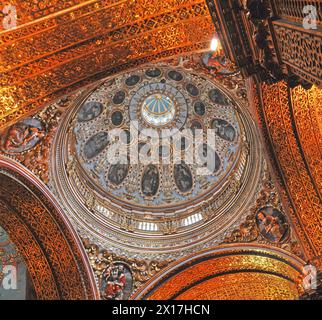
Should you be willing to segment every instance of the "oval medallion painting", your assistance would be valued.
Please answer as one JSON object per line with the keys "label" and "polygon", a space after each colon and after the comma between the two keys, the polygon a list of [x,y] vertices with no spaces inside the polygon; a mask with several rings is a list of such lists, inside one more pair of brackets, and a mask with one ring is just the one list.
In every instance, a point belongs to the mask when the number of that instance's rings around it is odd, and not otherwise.
{"label": "oval medallion painting", "polygon": [[102,113],[103,109],[103,105],[99,102],[95,101],[91,101],[86,103],[85,103],[80,110],[77,120],[80,122],[87,122],[92,120],[99,116]]}
{"label": "oval medallion painting", "polygon": [[272,207],[265,207],[260,209],[256,215],[256,222],[260,232],[264,238],[268,240],[273,243],[277,243],[282,241],[286,239],[288,235],[289,226],[283,213],[277,209]]}
{"label": "oval medallion painting", "polygon": [[190,168],[184,163],[182,163],[174,166],[174,177],[176,185],[180,191],[184,193],[190,191],[193,185],[193,180]]}
{"label": "oval medallion painting", "polygon": [[102,276],[102,297],[107,300],[127,300],[131,293],[133,285],[133,279],[129,267],[122,263],[115,263],[109,266],[104,272]]}
{"label": "oval medallion painting", "polygon": [[232,125],[231,125],[226,121],[222,119],[214,119],[211,126],[215,131],[218,136],[223,139],[227,141],[233,142],[235,140],[236,136],[236,132]]}
{"label": "oval medallion painting", "polygon": [[221,105],[227,105],[229,104],[229,100],[218,88],[214,88],[209,91],[209,97],[212,102]]}
{"label": "oval medallion painting", "polygon": [[108,143],[108,133],[106,132],[100,132],[90,138],[85,144],[84,149],[84,155],[87,159],[91,159],[97,156],[98,155],[107,147]]}
{"label": "oval medallion painting", "polygon": [[112,164],[108,172],[108,180],[115,185],[119,185],[123,182],[127,175],[129,170],[129,164],[124,164],[119,163],[119,164]]}
{"label": "oval medallion painting", "polygon": [[157,193],[159,186],[159,172],[156,166],[152,165],[148,165],[143,175],[142,179],[142,183],[141,189],[142,187],[142,193],[146,196],[153,196]]}

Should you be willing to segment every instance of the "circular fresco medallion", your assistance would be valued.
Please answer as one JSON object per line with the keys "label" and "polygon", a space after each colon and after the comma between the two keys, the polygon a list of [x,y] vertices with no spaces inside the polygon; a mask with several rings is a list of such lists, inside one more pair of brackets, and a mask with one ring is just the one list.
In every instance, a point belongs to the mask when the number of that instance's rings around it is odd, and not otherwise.
{"label": "circular fresco medallion", "polygon": [[13,125],[3,133],[1,135],[1,150],[6,153],[19,153],[27,151],[33,148],[37,144],[45,137],[46,133],[40,120],[32,118],[28,118]]}
{"label": "circular fresco medallion", "polygon": [[256,215],[256,222],[259,230],[262,236],[269,241],[273,243],[283,242],[288,236],[289,226],[287,222],[284,214],[279,210],[273,207],[264,207],[259,210]]}

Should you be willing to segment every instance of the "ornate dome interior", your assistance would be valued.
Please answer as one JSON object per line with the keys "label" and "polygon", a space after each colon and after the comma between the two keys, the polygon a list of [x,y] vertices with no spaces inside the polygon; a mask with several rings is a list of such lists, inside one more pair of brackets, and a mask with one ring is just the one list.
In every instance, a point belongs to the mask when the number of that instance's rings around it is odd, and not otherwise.
{"label": "ornate dome interior", "polygon": [[54,143],[56,152],[52,154],[53,163],[52,174],[55,188],[69,212],[73,212],[73,217],[82,230],[90,231],[96,242],[106,240],[105,246],[118,246],[114,249],[125,254],[139,256],[154,258],[156,254],[170,257],[169,250],[181,255],[187,250],[221,234],[234,224],[241,216],[241,208],[249,206],[249,202],[243,198],[243,194],[254,195],[258,189],[263,161],[256,133],[249,114],[239,99],[231,97],[223,87],[209,78],[183,67],[164,64],[156,64],[134,70],[104,81],[85,93],[61,124]]}
{"label": "ornate dome interior", "polygon": [[[321,299],[322,239],[321,203],[322,63],[321,43],[322,25],[320,1],[204,0],[138,0],[118,1],[84,0],[12,0],[0,5],[0,299],[114,300],[283,299]],[[313,16],[305,16],[308,8]]]}

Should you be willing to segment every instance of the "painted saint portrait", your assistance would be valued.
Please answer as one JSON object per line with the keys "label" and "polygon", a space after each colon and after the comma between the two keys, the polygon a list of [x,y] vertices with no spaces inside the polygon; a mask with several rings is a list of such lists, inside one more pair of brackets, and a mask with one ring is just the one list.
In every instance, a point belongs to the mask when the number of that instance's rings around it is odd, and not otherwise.
{"label": "painted saint portrait", "polygon": [[190,128],[193,136],[195,136],[197,132],[196,130],[201,130],[203,129],[201,123],[198,121],[194,120],[191,124],[191,127]]}
{"label": "painted saint portrait", "polygon": [[131,293],[133,285],[133,280],[131,272],[129,268],[125,264],[121,263],[115,263],[107,268],[102,277],[102,295],[104,299],[109,300],[127,300]]}
{"label": "painted saint portrait", "polygon": [[192,83],[188,83],[186,86],[186,89],[190,95],[196,97],[194,96],[198,96],[200,92],[198,88],[193,84]]}
{"label": "painted saint portrait", "polygon": [[127,78],[125,82],[127,86],[131,87],[137,84],[140,80],[141,79],[140,76],[136,75],[134,75],[130,76],[129,78]]}
{"label": "painted saint portrait", "polygon": [[189,148],[190,144],[189,138],[187,137],[182,136],[181,138],[175,140],[175,146],[176,150],[185,150]]}
{"label": "painted saint portrait", "polygon": [[214,103],[221,105],[229,105],[229,100],[219,89],[215,88],[213,89],[211,89],[208,94],[211,101]]}
{"label": "painted saint portrait", "polygon": [[289,226],[283,213],[279,210],[275,208],[271,207],[266,207],[261,209],[260,209],[256,215],[256,222],[260,232],[264,238],[268,240],[273,243],[277,243],[282,241],[286,239],[288,235]]}
{"label": "painted saint portrait", "polygon": [[149,69],[146,71],[146,75],[149,77],[154,78],[159,77],[162,73],[162,71],[158,68],[152,68],[154,69]]}
{"label": "painted saint portrait", "polygon": [[111,120],[113,125],[116,126],[120,126],[122,124],[123,120],[123,115],[121,111],[114,111],[111,116]]}
{"label": "painted saint portrait", "polygon": [[125,164],[119,163],[118,164],[114,164],[110,166],[108,173],[108,180],[115,185],[120,185],[125,179],[129,171],[129,164]]}
{"label": "painted saint portrait", "polygon": [[108,143],[108,133],[106,132],[100,132],[90,138],[85,144],[84,149],[84,155],[87,159],[91,159],[95,157],[100,153],[107,147]]}
{"label": "painted saint portrait", "polygon": [[183,76],[180,72],[173,70],[169,71],[168,74],[169,78],[175,81],[179,81],[178,82],[183,80]]}
{"label": "painted saint portrait", "polygon": [[91,102],[87,102],[83,105],[78,114],[77,120],[80,122],[87,122],[92,120],[99,116],[102,112],[103,110],[103,106],[100,102],[94,101],[89,101]]}
{"label": "painted saint portrait", "polygon": [[221,138],[227,141],[232,142],[235,140],[236,136],[236,132],[232,125],[227,122],[226,120],[220,119],[215,119],[212,121],[211,128],[215,130],[216,134]]}
{"label": "painted saint portrait", "polygon": [[194,110],[197,115],[202,116],[204,115],[206,111],[206,107],[204,103],[200,101],[197,101],[194,105]]}
{"label": "painted saint portrait", "polygon": [[119,104],[123,103],[124,99],[125,101],[126,93],[123,91],[119,91],[114,95],[113,99],[113,103],[118,105]]}
{"label": "painted saint portrait", "polygon": [[169,146],[165,145],[161,145],[160,147],[159,145],[158,151],[159,157],[162,158],[166,158],[170,156],[170,150]]}
{"label": "painted saint portrait", "polygon": [[147,196],[153,196],[157,193],[159,186],[159,173],[157,167],[153,165],[148,165],[143,175],[142,180],[141,186],[142,190],[142,193]]}
{"label": "painted saint portrait", "polygon": [[24,152],[32,148],[40,141],[44,138],[46,134],[44,129],[41,123],[38,119],[28,118],[24,120],[15,124],[8,129],[6,133],[2,135],[1,144],[1,148],[3,152],[8,153],[17,153]]}
{"label": "painted saint portrait", "polygon": [[187,192],[191,189],[193,185],[193,181],[192,174],[190,168],[184,163],[180,163],[182,164],[176,164],[174,167],[174,179],[176,184],[178,188],[181,192]]}

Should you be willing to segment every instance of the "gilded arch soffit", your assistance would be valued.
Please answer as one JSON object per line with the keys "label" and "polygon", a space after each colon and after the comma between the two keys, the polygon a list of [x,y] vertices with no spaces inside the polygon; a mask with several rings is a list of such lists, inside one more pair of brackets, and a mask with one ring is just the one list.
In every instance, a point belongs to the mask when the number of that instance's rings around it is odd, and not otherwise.
{"label": "gilded arch soffit", "polygon": [[264,84],[259,89],[260,98],[253,99],[257,107],[259,120],[263,128],[264,137],[267,144],[272,146],[272,159],[276,161],[277,169],[280,173],[282,178],[282,183],[285,187],[291,203],[289,210],[290,217],[307,256],[310,262],[321,268],[321,232],[322,228],[321,213],[321,183],[320,179],[321,157],[321,132],[320,123],[321,115],[320,106],[321,89],[314,86],[309,91],[297,87],[291,90],[284,81],[273,85]]}
{"label": "gilded arch soffit", "polygon": [[300,285],[302,277],[301,273],[303,261],[283,251],[257,245],[241,246],[227,245],[204,251],[176,261],[169,265],[160,273],[149,281],[145,285],[132,295],[132,299],[152,299],[162,300],[175,299],[180,300],[219,299],[231,299],[232,295],[237,299],[297,299],[302,290]]}
{"label": "gilded arch soffit", "polygon": [[0,221],[1,225],[7,232],[21,254],[24,258],[36,292],[37,299],[97,299],[97,291],[95,282],[81,243],[66,219],[61,213],[44,186],[15,162],[0,158],[0,172],[1,178]]}

